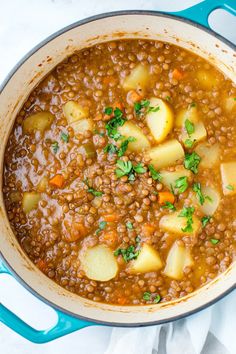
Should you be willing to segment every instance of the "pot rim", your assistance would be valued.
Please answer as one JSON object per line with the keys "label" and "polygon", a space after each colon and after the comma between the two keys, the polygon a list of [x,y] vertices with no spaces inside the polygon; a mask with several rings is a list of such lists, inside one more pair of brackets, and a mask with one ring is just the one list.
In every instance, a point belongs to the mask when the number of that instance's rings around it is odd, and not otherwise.
{"label": "pot rim", "polygon": [[[149,10],[122,10],[118,11],[115,11],[103,13],[91,16],[68,25],[50,35],[36,45],[21,58],[10,71],[0,85],[0,95],[5,87],[20,67],[32,56],[39,50],[48,43],[63,34],[73,29],[97,20],[101,20],[110,17],[130,15],[145,15],[170,18],[178,21],[187,23],[206,32],[224,43],[234,50],[236,50],[236,45],[235,45],[227,39],[222,36],[211,29],[204,26],[177,14],[175,15],[169,14],[161,11]],[[33,295],[55,310],[66,314],[79,320],[90,322],[97,324],[118,327],[139,327],[157,325],[174,321],[187,317],[204,309],[212,305],[227,295],[235,289],[236,285],[233,285],[217,297],[190,311],[171,317],[167,319],[144,322],[130,323],[114,322],[91,319],[77,314],[70,311],[55,304],[40,294],[28,284],[26,282],[8,262],[0,250],[0,257],[17,281],[22,285]]]}

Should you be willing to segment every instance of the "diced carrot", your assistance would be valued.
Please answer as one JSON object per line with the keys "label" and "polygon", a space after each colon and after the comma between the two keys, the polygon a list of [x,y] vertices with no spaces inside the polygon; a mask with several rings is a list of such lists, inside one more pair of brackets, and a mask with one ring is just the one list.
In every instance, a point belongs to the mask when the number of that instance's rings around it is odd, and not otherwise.
{"label": "diced carrot", "polygon": [[146,237],[150,237],[154,232],[156,228],[154,225],[150,224],[149,224],[145,223],[147,224],[142,225],[142,234]]}
{"label": "diced carrot", "polygon": [[128,92],[127,96],[127,100],[129,104],[133,104],[137,102],[141,101],[142,97],[134,90],[132,90]]}
{"label": "diced carrot", "polygon": [[45,260],[41,259],[36,263],[38,264],[36,264],[38,268],[42,271],[45,271],[47,266],[47,262],[46,264]]}
{"label": "diced carrot", "polygon": [[101,113],[98,113],[94,118],[95,121],[99,121],[103,119],[103,117]]}
{"label": "diced carrot", "polygon": [[112,105],[113,109],[115,110],[117,108],[121,110],[123,110],[124,107],[122,103],[118,101],[115,101]]}
{"label": "diced carrot", "polygon": [[118,304],[123,305],[125,305],[127,302],[127,298],[123,297],[119,297],[117,300]]}
{"label": "diced carrot", "polygon": [[112,84],[113,86],[117,81],[117,79],[115,77],[111,76],[107,76],[103,79],[103,83],[106,85]]}
{"label": "diced carrot", "polygon": [[179,80],[183,79],[184,75],[184,73],[180,70],[176,68],[172,71],[172,77],[177,80]]}
{"label": "diced carrot", "polygon": [[70,223],[65,221],[66,230],[67,232],[62,236],[67,240],[65,241],[72,242],[76,241],[79,239],[87,235],[88,233],[88,229],[82,223],[78,222],[74,222]]}
{"label": "diced carrot", "polygon": [[105,232],[103,234],[102,233],[100,239],[103,239],[101,240],[109,245],[109,246],[113,246],[117,242],[118,234],[116,230],[112,230]]}
{"label": "diced carrot", "polygon": [[158,200],[161,205],[165,205],[166,203],[167,202],[171,202],[169,203],[173,204],[175,200],[175,196],[170,192],[159,192],[158,195]]}
{"label": "diced carrot", "polygon": [[62,176],[64,175],[58,174],[56,175],[51,179],[49,180],[49,184],[58,188],[61,188],[63,185],[65,181],[64,177]]}
{"label": "diced carrot", "polygon": [[107,222],[114,222],[119,221],[120,217],[119,214],[118,214],[112,213],[114,214],[107,214],[103,215],[103,220]]}

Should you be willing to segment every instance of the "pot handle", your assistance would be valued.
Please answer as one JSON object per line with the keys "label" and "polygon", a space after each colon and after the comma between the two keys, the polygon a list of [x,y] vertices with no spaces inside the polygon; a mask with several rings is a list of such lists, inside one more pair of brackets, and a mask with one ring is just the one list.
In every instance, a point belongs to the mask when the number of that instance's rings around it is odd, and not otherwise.
{"label": "pot handle", "polygon": [[208,20],[209,16],[211,12],[217,9],[223,9],[235,16],[236,16],[236,1],[234,0],[205,0],[193,6],[181,11],[177,12],[169,12],[170,14],[182,17],[191,20],[208,28],[210,28]]}
{"label": "pot handle", "polygon": [[[54,327],[44,330],[37,330],[30,326],[8,309],[2,304],[0,304],[0,321],[16,332],[23,337],[34,343],[45,343],[65,335],[73,332],[80,329],[93,325],[93,323],[78,319],[73,317],[53,308],[56,311],[58,318],[56,325]],[[12,275],[0,259],[0,274],[4,273]]]}

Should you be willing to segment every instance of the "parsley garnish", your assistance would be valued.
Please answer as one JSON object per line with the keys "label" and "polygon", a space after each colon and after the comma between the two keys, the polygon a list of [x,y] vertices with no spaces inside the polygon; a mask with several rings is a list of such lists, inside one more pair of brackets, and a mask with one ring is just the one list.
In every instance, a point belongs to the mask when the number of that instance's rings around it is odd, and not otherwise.
{"label": "parsley garnish", "polygon": [[147,111],[147,113],[152,112],[156,112],[160,110],[160,106],[152,107],[150,106]]}
{"label": "parsley garnish", "polygon": [[104,113],[108,115],[111,115],[113,112],[113,108],[111,107],[107,107],[104,109]]}
{"label": "parsley garnish", "polygon": [[194,133],[195,130],[194,125],[189,119],[186,119],[184,125],[185,123],[185,128],[189,136]]}
{"label": "parsley garnish", "polygon": [[157,180],[160,181],[162,180],[162,176],[161,176],[160,172],[156,171],[153,165],[151,163],[150,165],[149,163],[148,168],[151,174],[151,178],[152,176],[153,180]]}
{"label": "parsley garnish", "polygon": [[225,187],[229,190],[233,191],[234,189],[235,188],[231,185],[228,185]]}
{"label": "parsley garnish", "polygon": [[51,146],[52,146],[52,149],[55,154],[57,153],[59,149],[59,145],[57,141],[53,142]]}
{"label": "parsley garnish", "polygon": [[130,181],[133,181],[135,178],[134,172],[141,174],[146,172],[146,168],[143,167],[141,163],[139,163],[135,166],[134,167],[131,161],[126,161],[118,160],[116,165],[117,165],[118,168],[115,171],[118,178],[122,177],[123,176],[128,175]]}
{"label": "parsley garnish", "polygon": [[156,294],[152,294],[149,292],[144,292],[143,296],[143,300],[148,301],[152,300],[154,304],[155,302],[156,304],[160,302],[161,300],[161,296],[158,294],[154,295]]}
{"label": "parsley garnish", "polygon": [[158,293],[154,298],[153,302],[155,303],[159,303],[161,301],[161,297]]}
{"label": "parsley garnish", "polygon": [[186,139],[184,142],[184,144],[187,148],[191,148],[194,144],[194,141],[190,139]]}
{"label": "parsley garnish", "polygon": [[194,102],[193,101],[190,105],[190,107],[196,107],[198,105]]}
{"label": "parsley garnish", "polygon": [[175,182],[175,188],[178,188],[179,189],[179,193],[183,193],[187,190],[188,186],[188,181],[186,176],[185,176],[178,178]]}
{"label": "parsley garnish", "polygon": [[197,169],[199,164],[201,160],[200,156],[196,153],[195,152],[191,153],[187,153],[185,154],[184,167],[189,170],[191,170],[194,174],[198,173],[198,169]]}
{"label": "parsley garnish", "polygon": [[127,262],[137,258],[140,252],[140,250],[135,248],[135,247],[136,246],[132,245],[127,248],[128,249],[123,249],[121,248],[117,249],[114,253],[115,256],[122,255],[125,262]]}
{"label": "parsley garnish", "polygon": [[102,132],[98,132],[100,131],[96,129],[94,130],[94,134],[98,134],[98,135],[102,136],[106,135]]}
{"label": "parsley garnish", "polygon": [[166,96],[165,98],[167,101],[171,101],[171,97],[170,96]]}
{"label": "parsley garnish", "polygon": [[142,112],[140,111],[144,108],[146,108],[150,105],[150,101],[148,100],[142,100],[139,102],[135,102],[134,104],[134,108],[136,115],[140,115]]}
{"label": "parsley garnish", "polygon": [[103,221],[99,222],[99,227],[96,231],[96,235],[106,227],[107,223],[106,221]]}
{"label": "parsley garnish", "polygon": [[194,183],[193,186],[193,190],[196,194],[199,202],[202,206],[203,205],[205,201],[205,198],[201,190],[201,184],[199,183]]}
{"label": "parsley garnish", "polygon": [[213,245],[215,245],[219,243],[219,240],[217,239],[212,238],[211,240],[210,240]]}
{"label": "parsley garnish", "polygon": [[118,152],[118,149],[114,144],[110,143],[106,145],[104,149],[104,152],[112,154],[114,154]]}
{"label": "parsley garnish", "polygon": [[132,230],[133,229],[133,225],[129,220],[126,224],[127,229],[128,229]]}
{"label": "parsley garnish", "polygon": [[88,179],[87,179],[83,181],[84,183],[88,188],[88,189],[87,191],[97,197],[102,196],[103,192],[99,191],[97,191],[93,188],[90,186],[89,187]]}
{"label": "parsley garnish", "polygon": [[123,156],[126,151],[128,147],[129,142],[134,142],[136,139],[135,138],[131,136],[132,137],[128,137],[126,140],[122,141],[120,148],[118,152],[118,156],[121,157]]}
{"label": "parsley garnish", "polygon": [[[121,134],[119,133],[117,129],[119,126],[123,126],[126,120],[127,119],[123,118],[123,113],[119,108],[115,108],[114,113],[115,117],[111,119],[111,120],[107,122],[106,127],[107,133],[110,138],[112,138],[117,141],[117,140],[121,138]],[[107,107],[110,108],[112,107]],[[110,110],[109,111],[110,113]]]}
{"label": "parsley garnish", "polygon": [[149,292],[144,292],[143,297],[144,300],[147,301],[151,300],[151,293]]}
{"label": "parsley garnish", "polygon": [[167,209],[175,211],[176,210],[175,206],[171,203],[172,202],[166,201],[164,206],[162,206],[163,209]]}
{"label": "parsley garnish", "polygon": [[62,132],[61,137],[62,140],[66,143],[68,143],[69,139],[69,134],[67,133]]}
{"label": "parsley garnish", "polygon": [[204,229],[209,222],[211,218],[210,216],[205,216],[203,218],[202,216],[201,222]]}
{"label": "parsley garnish", "polygon": [[181,229],[184,232],[192,232],[193,230],[192,223],[193,225],[193,219],[192,217],[195,210],[195,208],[193,207],[184,207],[180,214],[179,213],[179,217],[186,217],[187,219],[187,223],[186,227]]}
{"label": "parsley garnish", "polygon": [[133,169],[136,173],[141,174],[145,173],[146,172],[146,168],[144,167],[143,166],[141,163],[139,163],[135,166],[133,166]]}

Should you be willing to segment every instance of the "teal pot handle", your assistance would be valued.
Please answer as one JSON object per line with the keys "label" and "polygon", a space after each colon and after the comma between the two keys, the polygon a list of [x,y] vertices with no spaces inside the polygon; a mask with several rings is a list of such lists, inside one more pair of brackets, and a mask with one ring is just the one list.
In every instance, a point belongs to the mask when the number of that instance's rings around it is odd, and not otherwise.
{"label": "teal pot handle", "polygon": [[[58,317],[57,322],[55,326],[49,329],[45,330],[37,330],[27,324],[3,305],[4,304],[0,304],[0,321],[19,334],[32,342],[39,343],[45,343],[80,329],[93,325],[93,323],[77,319],[62,312],[58,310],[54,309],[56,312]],[[4,273],[12,275],[2,261],[0,259],[0,273]]]}
{"label": "teal pot handle", "polygon": [[212,12],[213,11],[217,9],[223,9],[235,16],[236,16],[236,0],[205,0],[193,6],[181,11],[177,12],[167,12],[170,14],[185,18],[191,20],[208,28],[210,28],[208,20],[209,16]]}

